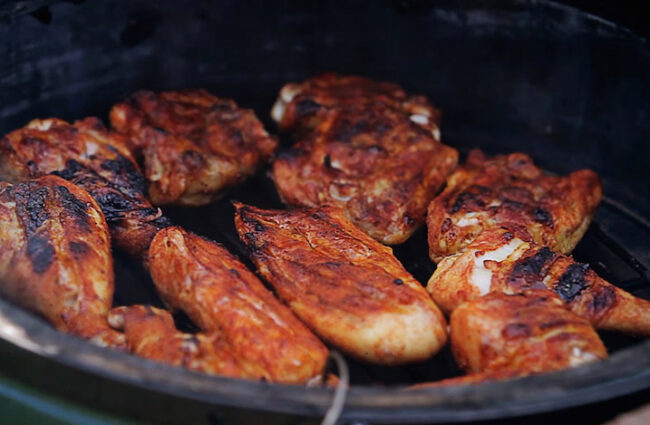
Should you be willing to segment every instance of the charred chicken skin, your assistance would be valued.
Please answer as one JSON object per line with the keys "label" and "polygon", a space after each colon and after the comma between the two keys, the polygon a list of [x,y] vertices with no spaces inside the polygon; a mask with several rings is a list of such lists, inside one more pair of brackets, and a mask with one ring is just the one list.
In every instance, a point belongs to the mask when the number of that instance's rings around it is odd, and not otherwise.
{"label": "charred chicken skin", "polygon": [[243,372],[248,376],[260,376],[270,381],[289,383],[304,383],[320,377],[328,356],[328,350],[294,314],[265,288],[258,278],[225,249],[219,245],[176,227],[169,227],[159,232],[152,241],[149,256],[151,274],[161,297],[168,306],[183,311],[206,333],[218,333],[239,361]]}
{"label": "charred chicken skin", "polygon": [[559,296],[573,313],[588,320],[595,328],[648,336],[650,332],[650,302],[636,297],[602,279],[586,265],[575,262],[572,258],[553,251],[547,247],[524,241],[505,228],[484,232],[460,253],[443,259],[429,281],[426,288],[438,305],[449,314],[464,302],[476,299],[490,292],[517,293],[532,289],[549,289]]}
{"label": "charred chicken skin", "polygon": [[58,119],[32,120],[27,126],[10,133],[0,140],[0,177],[13,183],[50,174],[55,174],[75,184],[89,192],[99,205],[110,227],[112,242],[136,257],[145,260],[149,243],[157,231],[170,224],[158,208],[153,208],[146,198],[146,182],[126,147],[126,140],[121,136],[107,131],[97,118],[87,118],[71,124]]}
{"label": "charred chicken skin", "polygon": [[300,209],[289,211],[272,211],[236,204],[235,224],[240,236],[262,276],[272,285],[280,298],[319,336],[353,356],[374,363],[392,365],[427,359],[438,351],[446,342],[446,324],[442,314],[419,283],[409,274],[392,254],[392,250],[369,237],[350,222],[340,208]]}
{"label": "charred chicken skin", "polygon": [[58,329],[91,340],[99,345],[124,348],[125,344],[123,336],[109,327],[107,317],[112,301],[114,287],[112,263],[107,225],[98,205],[89,194],[76,186],[56,176],[46,176],[39,179],[24,182],[13,185],[5,182],[0,183],[0,291],[4,297],[43,316]]}
{"label": "charred chicken skin", "polygon": [[167,311],[147,306],[138,305],[136,306],[115,308],[110,313],[108,320],[113,327],[124,332],[130,351],[139,356],[171,365],[180,366],[200,372],[216,375],[241,378],[260,379],[262,375],[252,375],[242,367],[236,356],[232,352],[230,348],[217,333],[206,334],[202,333],[190,334],[179,332],[176,328],[171,314]]}
{"label": "charred chicken skin", "polygon": [[112,108],[110,115],[112,127],[126,135],[135,155],[142,158],[144,173],[149,183],[149,196],[154,205],[172,204],[189,205],[200,205],[208,203],[221,195],[225,189],[253,174],[260,165],[270,157],[277,145],[277,141],[266,132],[252,110],[239,108],[233,101],[216,97],[203,90],[185,90],[157,93],[143,91],[135,93],[123,103],[119,103]]}
{"label": "charred chicken skin", "polygon": [[[280,154],[273,164],[272,176],[281,197],[286,204],[304,207],[315,207],[327,204],[338,206],[344,209],[348,218],[372,237],[387,245],[403,243],[424,221],[427,205],[442,186],[445,178],[457,165],[457,151],[440,143],[437,124],[438,112],[421,97],[409,97],[396,85],[376,82],[358,77],[325,76],[312,79],[302,84],[285,86],[280,95],[280,104],[291,97],[282,108],[281,116],[273,109],[281,129],[296,129],[301,137],[288,153]],[[286,95],[287,90],[293,93],[292,97]]]}
{"label": "charred chicken skin", "polygon": [[597,333],[587,320],[572,313],[555,294],[544,290],[533,290],[518,294],[491,293],[461,305],[452,313],[450,321],[450,335],[452,351],[458,365],[470,375],[418,386],[472,384],[570,368],[606,358],[607,352]]}
{"label": "charred chicken skin", "polygon": [[587,230],[594,212],[602,197],[602,188],[598,176],[590,170],[579,170],[564,177],[546,176],[535,166],[529,156],[519,153],[488,158],[480,150],[473,150],[469,155],[467,162],[448,177],[446,189],[430,203],[427,218],[430,255],[436,263],[446,256],[458,253],[483,231],[505,227],[524,240],[547,246],[553,250],[566,254],[572,251]]}

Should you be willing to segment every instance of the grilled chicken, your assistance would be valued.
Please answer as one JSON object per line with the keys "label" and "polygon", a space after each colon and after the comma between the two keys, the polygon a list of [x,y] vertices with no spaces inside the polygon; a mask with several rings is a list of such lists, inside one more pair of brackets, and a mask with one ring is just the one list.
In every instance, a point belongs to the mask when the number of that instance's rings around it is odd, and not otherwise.
{"label": "grilled chicken", "polygon": [[555,252],[547,247],[524,241],[506,229],[498,229],[484,232],[460,253],[443,259],[429,281],[427,288],[434,300],[446,313],[450,313],[464,302],[476,299],[490,292],[517,293],[530,289],[548,289],[553,291],[565,302],[573,313],[588,320],[596,328],[650,336],[650,302],[636,297],[602,279],[585,264],[577,263],[570,257]]}
{"label": "grilled chicken", "polygon": [[598,176],[590,170],[579,170],[564,177],[546,176],[535,166],[529,156],[519,153],[488,158],[480,150],[472,150],[466,163],[449,176],[445,190],[430,203],[427,216],[430,256],[436,263],[444,257],[458,253],[483,231],[505,227],[524,240],[547,246],[551,249],[566,254],[571,252],[587,230],[594,212],[602,196],[602,189]]}
{"label": "grilled chicken", "polygon": [[489,372],[508,370],[531,373],[536,373],[557,370],[580,365],[607,357],[606,349],[589,321],[572,313],[558,297],[548,291],[529,291],[528,293],[511,295],[500,293],[492,293],[478,299],[459,306],[453,313],[450,320],[450,334],[452,351],[459,366],[468,373]]}
{"label": "grilled chicken", "polygon": [[168,306],[184,311],[204,332],[211,333],[219,332],[224,341],[231,347],[233,355],[238,359],[245,374],[249,376],[261,376],[270,381],[290,383],[303,383],[321,376],[329,351],[295,316],[266,289],[256,276],[221,246],[176,227],[169,227],[159,232],[152,241],[149,256],[151,274],[161,297]]}
{"label": "grilled chicken", "polygon": [[348,218],[372,237],[385,244],[398,244],[403,242],[424,222],[427,205],[441,187],[445,178],[457,165],[457,151],[440,143],[437,125],[437,111],[421,97],[409,97],[397,86],[356,77],[326,76],[310,80],[300,85],[287,85],[281,92],[279,104],[287,100],[286,105],[273,109],[282,129],[296,128],[301,137],[288,153],[278,156],[273,165],[272,176],[281,197],[287,205],[313,207],[328,204],[344,208]]}
{"label": "grilled chicken", "polygon": [[106,317],[111,306],[114,287],[112,263],[107,225],[98,205],[89,194],[76,186],[56,176],[47,176],[37,179],[13,185],[5,182],[0,183],[0,293],[8,299],[43,316],[58,329],[89,339],[100,345],[124,348],[125,342],[122,335],[110,329]]}
{"label": "grilled chicken", "polygon": [[398,111],[409,117],[411,121],[432,133],[435,140],[440,141],[440,111],[431,105],[425,97],[408,95],[399,85],[387,82],[380,82],[357,76],[342,76],[331,73],[326,73],[299,83],[289,83],[282,88],[270,114],[282,131],[291,131],[298,137],[305,135],[314,130],[327,120],[329,114],[342,109],[370,109],[379,106]]}
{"label": "grilled chicken", "polygon": [[571,313],[556,295],[547,290],[532,290],[525,293],[511,295],[494,292],[460,306],[452,313],[450,321],[450,334],[452,351],[459,366],[470,375],[427,384],[420,384],[418,387],[472,384],[570,368],[589,363],[607,357],[607,352],[597,333],[587,320]]}
{"label": "grilled chicken", "polygon": [[270,157],[277,145],[277,141],[266,132],[252,110],[240,109],[232,100],[220,99],[203,90],[185,90],[157,93],[145,91],[137,92],[124,102],[116,104],[111,111],[110,116],[112,127],[126,135],[136,156],[141,157],[145,176],[149,183],[149,196],[154,205],[170,204],[191,205],[206,204],[221,195],[225,189],[252,175],[259,166]]}
{"label": "grilled chicken", "polygon": [[251,375],[243,368],[231,349],[217,333],[206,334],[202,333],[190,334],[179,332],[176,328],[172,317],[167,311],[147,306],[138,305],[129,307],[119,307],[111,310],[108,320],[113,327],[124,332],[130,351],[139,356],[164,363],[185,367],[189,369],[210,374],[232,377],[258,379],[262,377],[261,375]]}
{"label": "grilled chicken", "polygon": [[[169,305],[186,310],[189,316],[210,333],[221,329],[225,341],[242,362],[243,376],[262,376],[269,380],[281,382],[304,382],[321,374],[327,355],[327,348],[295,318],[291,312],[264,289],[262,284],[223,248],[177,229],[160,233],[155,244],[154,236],[171,224],[145,199],[146,183],[126,146],[128,141],[121,135],[108,132],[97,119],[90,118],[70,124],[56,119],[31,121],[25,128],[12,132],[0,141],[0,174],[14,182],[49,173],[58,175],[89,191],[99,205],[111,227],[113,240],[148,266],[161,294]],[[178,251],[170,247],[179,242]],[[179,249],[187,240],[185,251]]]}
{"label": "grilled chicken", "polygon": [[409,274],[392,254],[392,250],[369,237],[348,221],[341,209],[328,207],[287,211],[267,211],[236,203],[235,225],[261,275],[273,286],[277,294],[316,334],[354,357],[374,363],[392,365],[427,359],[438,351],[446,341],[446,324],[442,314],[419,283]]}
{"label": "grilled chicken", "polygon": [[27,126],[10,133],[0,140],[0,177],[13,183],[50,174],[56,174],[88,191],[99,205],[110,227],[112,240],[118,246],[136,257],[145,260],[148,246],[156,232],[170,223],[162,216],[160,210],[153,207],[145,197],[146,183],[126,146],[125,139],[121,136],[107,131],[97,118],[87,118],[71,124],[58,119],[32,120]]}

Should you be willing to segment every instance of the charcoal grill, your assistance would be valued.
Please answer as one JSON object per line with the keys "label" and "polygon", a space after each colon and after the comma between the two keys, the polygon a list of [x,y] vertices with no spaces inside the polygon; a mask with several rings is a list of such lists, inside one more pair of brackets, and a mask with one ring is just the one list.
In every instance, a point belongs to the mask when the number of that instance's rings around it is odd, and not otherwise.
{"label": "charcoal grill", "polygon": [[[650,299],[650,172],[647,165],[650,158],[650,51],[645,40],[622,27],[564,5],[542,0],[452,1],[222,2],[128,1],[95,0],[91,2],[0,1],[0,132],[4,134],[34,118],[54,116],[70,120],[92,115],[105,119],[111,104],[138,89],[159,90],[199,86],[253,108],[271,131],[275,129],[267,114],[282,84],[303,79],[321,71],[335,71],[398,82],[411,92],[424,93],[443,110],[443,141],[463,152],[477,146],[490,153],[527,152],[549,172],[564,173],[586,166],[597,171],[603,178],[605,197],[588,232],[573,254],[577,260],[590,263],[599,275],[639,296]],[[332,390],[243,381],[202,375],[101,348],[56,331],[36,317],[0,299],[0,372],[15,387],[0,387],[4,397],[30,384],[53,398],[49,405],[41,399],[40,410],[63,409],[62,419],[73,422],[89,417],[101,422],[93,413],[70,413],[66,403],[74,403],[106,413],[160,423],[234,423],[245,420],[284,423],[316,423],[332,403]],[[403,390],[409,385],[459,374],[448,350],[423,363],[398,368],[371,366],[347,359],[352,379],[342,416],[342,422],[458,422],[525,415],[592,403],[650,388],[650,341],[606,333],[601,334],[612,356],[595,364],[566,371],[476,386]],[[246,255],[234,231],[232,199],[268,208],[283,207],[264,170],[213,204],[199,208],[165,208],[165,213],[178,224],[220,242],[247,262]],[[160,305],[149,277],[138,264],[116,251],[116,304],[148,303]],[[406,243],[395,248],[396,256],[424,284],[435,268],[427,256],[425,229],[421,229]],[[193,328],[187,318],[176,316],[178,326],[192,332]],[[280,139],[285,150],[290,141]]]}

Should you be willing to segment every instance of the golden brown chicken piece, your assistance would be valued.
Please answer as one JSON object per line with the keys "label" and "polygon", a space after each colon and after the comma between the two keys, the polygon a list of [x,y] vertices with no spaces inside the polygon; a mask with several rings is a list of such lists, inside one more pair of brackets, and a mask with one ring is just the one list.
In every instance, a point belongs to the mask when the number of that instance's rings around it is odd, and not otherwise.
{"label": "golden brown chicken piece", "polygon": [[564,254],[571,252],[587,230],[595,210],[602,197],[602,188],[598,176],[590,170],[579,170],[564,177],[546,176],[535,166],[529,156],[519,153],[488,158],[479,150],[472,150],[469,155],[467,162],[448,177],[446,189],[430,203],[427,216],[430,256],[436,263],[444,257],[459,252],[483,231],[504,227],[515,233],[524,240],[544,245]]}
{"label": "golden brown chicken piece", "polygon": [[281,130],[305,135],[317,128],[327,119],[330,113],[343,109],[372,109],[378,107],[383,107],[397,111],[409,117],[411,121],[432,133],[435,140],[440,141],[439,127],[441,115],[440,111],[431,105],[425,97],[409,95],[397,84],[377,81],[357,76],[343,76],[332,73],[325,73],[300,83],[289,83],[282,88],[271,112],[271,116],[277,123]]}
{"label": "golden brown chicken piece", "polygon": [[89,194],[76,186],[56,176],[48,176],[12,185],[5,182],[0,183],[0,293],[6,298],[43,316],[58,329],[89,339],[100,345],[124,348],[125,342],[122,335],[110,329],[106,317],[111,306],[114,287],[112,263],[107,225],[98,205]]}
{"label": "golden brown chicken piece", "polygon": [[459,366],[470,375],[427,384],[420,384],[418,387],[472,384],[570,368],[606,358],[607,352],[597,333],[587,320],[571,313],[556,295],[547,290],[532,290],[525,293],[511,295],[495,292],[461,305],[452,313],[450,323],[450,334],[452,351]]}
{"label": "golden brown chicken piece", "polygon": [[607,357],[607,352],[597,333],[588,321],[572,313],[558,297],[548,291],[530,291],[526,293],[510,295],[501,293],[492,293],[473,301],[461,305],[452,313],[450,321],[450,335],[452,351],[459,366],[468,373],[489,372],[508,370],[535,373],[558,370],[579,365]]}
{"label": "golden brown chicken piece", "polygon": [[[278,382],[304,382],[320,375],[327,357],[327,349],[290,311],[265,290],[261,283],[223,248],[177,229],[159,234],[158,245],[152,242],[154,235],[170,224],[145,198],[146,186],[145,181],[125,146],[124,136],[107,132],[96,119],[87,119],[70,125],[58,119],[35,121],[0,140],[0,172],[15,181],[47,173],[57,174],[88,190],[97,201],[112,226],[114,241],[147,264],[150,258],[153,262],[150,272],[167,304],[185,310],[191,318],[209,332],[221,330],[225,341],[242,362],[243,376],[259,376]],[[183,252],[160,244],[168,243],[188,243]]]}
{"label": "golden brown chicken piece", "polygon": [[162,216],[160,210],[153,207],[145,197],[146,183],[125,145],[125,139],[121,136],[107,131],[97,118],[87,118],[73,124],[57,119],[33,120],[26,127],[13,131],[0,140],[0,177],[13,183],[49,174],[59,175],[89,192],[99,205],[110,227],[112,240],[116,245],[139,258],[145,258],[150,241],[158,230],[168,225],[168,220]]}
{"label": "golden brown chicken piece", "polygon": [[439,143],[435,109],[422,98],[407,97],[398,86],[354,77],[318,77],[298,86],[298,93],[286,104],[280,124],[280,128],[302,128],[302,137],[288,153],[278,156],[273,165],[272,176],[283,202],[294,206],[313,207],[328,204],[344,208],[348,218],[372,237],[386,244],[398,244],[404,242],[424,220],[427,205],[442,186],[445,178],[456,166],[458,156],[456,150]]}
{"label": "golden brown chicken piece", "polygon": [[239,108],[234,101],[216,97],[203,90],[183,90],[158,93],[143,91],[137,92],[124,102],[116,104],[111,111],[110,116],[112,127],[128,136],[137,157],[142,157],[144,173],[149,183],[149,196],[154,205],[172,204],[189,205],[203,205],[219,197],[225,189],[238,183],[255,172],[258,167],[271,156],[278,142],[266,132],[252,110]]}
{"label": "golden brown chicken piece", "polygon": [[596,328],[650,336],[650,302],[636,297],[602,279],[585,264],[576,263],[571,257],[557,253],[546,247],[522,240],[506,229],[498,229],[484,232],[460,253],[443,259],[429,281],[426,288],[438,305],[448,314],[466,301],[474,300],[489,292],[518,293],[530,289],[549,289],[556,293],[568,306],[573,313],[588,320]]}
{"label": "golden brown chicken piece", "polygon": [[202,333],[192,334],[179,332],[176,328],[172,317],[167,311],[147,306],[138,305],[127,307],[119,307],[111,310],[108,319],[112,327],[123,331],[127,341],[129,350],[139,356],[153,360],[210,374],[241,378],[260,379],[262,375],[251,375],[242,367],[230,348],[217,333],[206,334]]}
{"label": "golden brown chicken piece", "polygon": [[343,211],[337,208],[301,209],[290,211],[267,211],[237,203],[235,221],[238,231],[260,273],[275,289],[279,297],[320,337],[351,355],[370,362],[391,365],[427,359],[438,351],[446,342],[446,325],[443,315],[431,300],[422,286],[409,274],[392,254],[392,250],[369,237],[346,219]]}
{"label": "golden brown chicken piece", "polygon": [[266,289],[256,276],[220,245],[175,227],[169,227],[159,232],[152,241],[149,256],[151,274],[161,297],[168,306],[184,311],[203,331],[210,333],[219,332],[224,341],[231,347],[244,372],[250,376],[262,376],[269,381],[289,383],[303,383],[321,376],[329,351],[291,312]]}

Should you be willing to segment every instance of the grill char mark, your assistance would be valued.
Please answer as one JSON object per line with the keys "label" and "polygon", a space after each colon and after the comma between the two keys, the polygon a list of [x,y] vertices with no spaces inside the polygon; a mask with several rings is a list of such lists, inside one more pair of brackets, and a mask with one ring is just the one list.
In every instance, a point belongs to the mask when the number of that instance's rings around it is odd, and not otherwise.
{"label": "grill char mark", "polygon": [[54,249],[47,236],[34,235],[28,238],[27,249],[27,253],[29,258],[32,263],[32,267],[35,273],[40,274],[44,273],[51,265],[54,259]]}
{"label": "grill char mark", "polygon": [[352,141],[355,137],[362,133],[366,132],[368,124],[367,120],[363,118],[355,122],[352,122],[346,119],[342,119],[337,122],[333,126],[331,130],[334,140],[336,140],[347,143]]}
{"label": "grill char mark", "polygon": [[52,174],[62,178],[69,181],[73,181],[78,178],[81,172],[84,167],[81,163],[73,159],[68,159],[65,164],[65,168],[62,170],[55,171],[50,174]]}
{"label": "grill char mark", "polygon": [[477,210],[485,208],[485,203],[480,194],[474,193],[471,191],[472,187],[468,190],[463,192],[456,197],[455,201],[449,211],[450,213],[454,213],[458,212],[462,208],[463,208],[469,211]]}
{"label": "grill char mark", "polygon": [[40,274],[44,273],[52,263],[54,259],[54,249],[49,240],[47,233],[43,234],[39,234],[38,230],[48,220],[50,216],[46,206],[48,194],[48,188],[42,187],[35,190],[36,184],[29,182],[14,185],[13,193],[16,204],[16,213],[24,228],[27,241],[27,254],[32,264],[32,267],[35,273]]}
{"label": "grill char mark", "polygon": [[135,209],[135,205],[125,197],[118,193],[114,192],[109,192],[94,196],[100,206],[106,218],[107,222],[114,222],[123,219],[124,213]]}
{"label": "grill char mark", "polygon": [[[109,181],[74,159],[67,160],[65,169],[51,173],[76,184],[89,192],[99,205],[108,223],[114,223],[125,219],[128,213],[133,212],[141,219],[150,223],[157,229],[161,229],[171,225],[170,220],[163,216],[152,218],[158,214],[158,210],[140,202],[138,199],[146,195],[146,182],[144,178],[130,161],[120,155],[115,159],[102,161],[101,167],[115,177]],[[117,183],[124,182],[119,188],[113,182]]]}
{"label": "grill char mark", "polygon": [[589,286],[585,278],[586,273],[589,271],[589,265],[585,264],[579,264],[571,264],[566,270],[555,285],[553,289],[565,302],[570,303],[584,290]]}
{"label": "grill char mark", "polygon": [[146,195],[147,189],[147,183],[145,177],[138,171],[133,163],[121,155],[118,154],[115,159],[110,159],[106,160],[101,163],[101,168],[110,172],[116,176],[116,181],[124,182],[122,186],[126,192],[132,196],[136,196],[142,194]]}
{"label": "grill char mark", "polygon": [[61,202],[61,204],[65,211],[73,218],[80,228],[88,232],[91,231],[89,220],[87,204],[76,197],[64,186],[57,186],[55,190]]}
{"label": "grill char mark", "polygon": [[543,247],[533,255],[529,257],[521,259],[515,264],[508,280],[508,285],[515,286],[519,289],[525,289],[539,286],[539,290],[546,286],[542,283],[543,277],[546,275],[546,271],[552,262],[556,257],[555,253],[547,247]]}
{"label": "grill char mark", "polygon": [[600,286],[595,289],[595,293],[587,305],[587,311],[595,317],[599,317],[617,304],[617,298],[613,289],[605,286]]}
{"label": "grill char mark", "polygon": [[302,99],[295,104],[295,110],[298,117],[303,117],[314,114],[320,110],[321,105],[309,98],[304,98],[306,99]]}
{"label": "grill char mark", "polygon": [[27,237],[32,236],[43,223],[49,218],[49,214],[46,208],[46,199],[48,195],[47,188],[42,187],[36,190],[32,190],[33,185],[29,183],[19,184],[15,192],[17,213],[23,224]]}
{"label": "grill char mark", "polygon": [[552,216],[551,215],[546,209],[539,207],[535,209],[534,214],[535,220],[540,223],[549,226],[553,226]]}
{"label": "grill char mark", "polygon": [[90,247],[85,242],[81,241],[73,241],[69,243],[69,248],[70,250],[73,254],[81,256],[85,254],[89,251]]}

